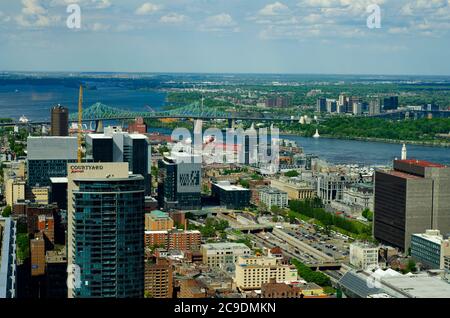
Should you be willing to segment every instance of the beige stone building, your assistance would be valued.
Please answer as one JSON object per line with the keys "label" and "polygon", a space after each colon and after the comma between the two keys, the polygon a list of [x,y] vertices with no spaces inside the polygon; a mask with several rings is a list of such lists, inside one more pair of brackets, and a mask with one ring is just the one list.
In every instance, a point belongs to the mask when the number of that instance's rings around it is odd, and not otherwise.
{"label": "beige stone building", "polygon": [[275,257],[259,256],[252,256],[248,255],[239,257],[236,264],[235,281],[238,288],[242,290],[250,290],[261,289],[261,286],[272,281],[283,283],[291,283],[297,281],[298,277],[297,274],[297,270],[294,266],[286,264],[281,264]]}

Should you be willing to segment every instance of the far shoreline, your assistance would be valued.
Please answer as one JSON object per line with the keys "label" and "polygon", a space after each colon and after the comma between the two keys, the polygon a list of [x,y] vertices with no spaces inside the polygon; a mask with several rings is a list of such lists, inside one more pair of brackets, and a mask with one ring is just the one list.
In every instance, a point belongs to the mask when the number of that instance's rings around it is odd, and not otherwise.
{"label": "far shoreline", "polygon": [[[330,135],[321,135],[320,138],[342,140],[350,140],[355,141],[372,142],[383,143],[396,144],[400,144],[413,145],[424,146],[432,148],[450,148],[450,142],[445,143],[436,143],[428,141],[416,141],[398,140],[378,138],[364,137],[337,137]],[[280,135],[291,136],[301,137],[308,138],[314,138],[311,136],[307,136],[296,133],[288,132],[280,132]]]}

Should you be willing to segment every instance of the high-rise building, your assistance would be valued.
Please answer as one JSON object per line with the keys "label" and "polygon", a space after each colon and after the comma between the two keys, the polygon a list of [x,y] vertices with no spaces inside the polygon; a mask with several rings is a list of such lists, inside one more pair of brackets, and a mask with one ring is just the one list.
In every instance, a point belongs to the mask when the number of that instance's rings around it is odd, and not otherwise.
{"label": "high-rise building", "polygon": [[444,239],[439,230],[426,230],[426,233],[421,233],[413,234],[411,238],[411,255],[415,260],[419,262],[424,266],[430,269],[445,269],[445,257],[450,257],[450,242],[448,239]]}
{"label": "high-rise building", "polygon": [[374,223],[374,236],[378,240],[406,251],[410,248],[411,235],[415,233],[422,233],[429,229],[435,229],[445,233],[450,233],[450,201],[450,168],[444,165],[416,160],[396,160],[391,171],[376,171],[375,178]]}
{"label": "high-rise building", "polygon": [[118,127],[106,127],[103,134],[88,134],[86,137],[86,160],[96,162],[128,162],[130,170],[133,174],[139,174],[144,177],[145,183],[146,195],[151,194],[151,147],[147,137],[142,134],[124,132]]}
{"label": "high-rise building", "polygon": [[398,96],[391,96],[383,99],[383,109],[386,110],[394,110],[398,109],[399,105],[399,103]]}
{"label": "high-rise building", "polygon": [[323,112],[327,112],[327,102],[326,98],[319,98],[317,101],[317,106],[316,111],[321,113]]}
{"label": "high-rise building", "polygon": [[66,251],[67,250],[63,249],[58,251],[46,251],[46,258],[45,279],[46,291],[45,298],[50,299],[62,299],[67,298],[67,293],[68,288],[67,283],[67,260]]}
{"label": "high-rise building", "polygon": [[369,105],[369,115],[377,115],[381,113],[381,104],[379,99],[377,98],[373,98],[375,99],[370,100]]}
{"label": "high-rise building", "polygon": [[336,100],[334,99],[326,99],[327,111],[329,113],[333,113],[337,112],[337,107],[338,105]]}
{"label": "high-rise building", "polygon": [[30,241],[31,266],[31,276],[41,276],[45,275],[45,254],[46,256],[45,241],[42,234],[35,236],[37,237],[31,240]]}
{"label": "high-rise building", "polygon": [[54,136],[68,136],[69,130],[69,112],[68,108],[66,108],[60,105],[56,105],[58,106],[53,107],[51,111],[51,135]]}
{"label": "high-rise building", "polygon": [[201,157],[192,155],[185,153],[177,153],[170,157],[165,157],[158,162],[159,167],[158,196],[159,205],[167,210],[175,209],[180,210],[196,210],[201,209]]}
{"label": "high-rise building", "polygon": [[50,178],[55,177],[67,177],[67,164],[72,163],[77,161],[77,154],[78,146],[76,137],[33,137],[31,136],[27,138],[28,186],[51,186]]}
{"label": "high-rise building", "polygon": [[148,297],[155,298],[172,298],[173,294],[173,272],[172,267],[169,260],[165,258],[156,258],[156,262],[151,264],[148,260],[145,265],[145,293]]}
{"label": "high-rise building", "polygon": [[144,229],[144,178],[139,175],[130,175],[128,163],[85,163],[85,164],[68,164],[68,241],[68,266],[79,267],[79,280],[73,279],[74,287],[69,289],[68,294],[69,298],[75,297],[88,298],[94,297],[141,298],[144,294],[144,241],[143,237]]}
{"label": "high-rise building", "polygon": [[5,298],[16,298],[17,293],[16,288],[16,222],[10,218],[0,218],[0,299]]}
{"label": "high-rise building", "polygon": [[251,190],[247,189],[240,186],[232,185],[227,181],[220,181],[220,182],[212,184],[212,195],[216,200],[220,206],[224,206],[228,209],[241,209],[250,206]]}

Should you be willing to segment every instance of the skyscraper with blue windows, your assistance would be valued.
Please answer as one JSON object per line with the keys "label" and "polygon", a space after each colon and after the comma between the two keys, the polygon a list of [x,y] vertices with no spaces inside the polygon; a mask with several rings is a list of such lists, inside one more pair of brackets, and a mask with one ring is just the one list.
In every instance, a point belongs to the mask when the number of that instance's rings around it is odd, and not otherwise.
{"label": "skyscraper with blue windows", "polygon": [[73,164],[68,167],[69,178],[68,195],[69,225],[68,229],[69,241],[69,266],[79,269],[71,276],[72,284],[69,293],[69,298],[103,298],[107,297],[120,298],[142,298],[144,293],[144,199],[145,195],[144,178],[140,175],[128,175],[128,163],[91,163],[89,164]]}

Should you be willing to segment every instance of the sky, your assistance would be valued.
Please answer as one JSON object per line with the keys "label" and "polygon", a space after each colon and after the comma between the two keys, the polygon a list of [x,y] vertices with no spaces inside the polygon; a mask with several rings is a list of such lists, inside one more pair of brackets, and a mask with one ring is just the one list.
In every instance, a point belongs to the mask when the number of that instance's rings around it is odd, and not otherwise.
{"label": "sky", "polygon": [[[371,74],[450,75],[450,0],[185,0],[0,0],[0,71],[54,71],[162,72],[233,73]],[[78,4],[81,10],[81,25],[80,29],[67,27],[67,7],[71,4]],[[367,12],[368,6],[374,4],[380,7],[381,28],[369,28],[366,21],[373,11]]]}

